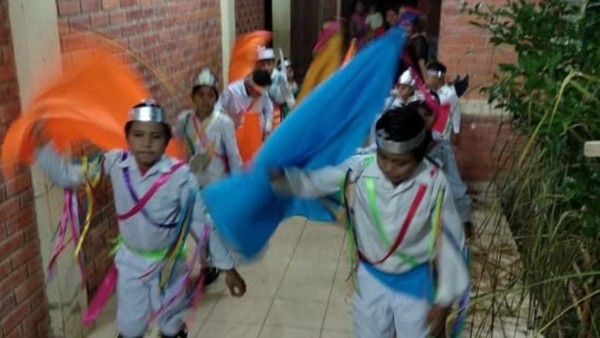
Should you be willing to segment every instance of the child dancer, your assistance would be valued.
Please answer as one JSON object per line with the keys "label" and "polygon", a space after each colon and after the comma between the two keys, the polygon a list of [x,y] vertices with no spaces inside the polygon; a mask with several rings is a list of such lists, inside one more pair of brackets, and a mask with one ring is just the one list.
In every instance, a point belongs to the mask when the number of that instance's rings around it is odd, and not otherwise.
{"label": "child dancer", "polygon": [[267,93],[267,89],[271,83],[271,77],[269,72],[258,68],[244,79],[231,83],[222,93],[217,104],[221,111],[226,113],[233,121],[236,128],[236,136],[241,157],[245,163],[249,162],[260,147],[266,136],[272,131],[273,121],[273,104]]}
{"label": "child dancer", "polygon": [[241,170],[242,163],[235,136],[235,129],[234,124],[230,117],[221,112],[215,105],[219,96],[217,79],[208,69],[204,69],[196,78],[192,90],[191,97],[195,106],[195,110],[186,110],[179,115],[175,131],[176,136],[183,139],[186,144],[188,160],[191,171],[197,175],[199,185],[203,187],[228,174],[232,171]]}
{"label": "child dancer", "polygon": [[[385,101],[383,112],[396,108],[404,107],[414,96],[416,83],[411,73],[410,69],[408,69],[399,77],[395,87],[391,92],[390,96]],[[376,134],[375,125],[381,115],[380,113],[373,122],[369,137],[367,140],[366,147],[358,149],[358,154],[364,154],[375,151],[376,147],[375,143],[376,139]]]}
{"label": "child dancer", "polygon": [[[286,68],[275,67],[275,58],[273,49],[269,48],[259,49],[257,65],[257,69],[261,69],[269,72],[271,76],[271,83],[268,90],[268,93],[274,105],[273,130],[282,121],[284,112],[284,107],[288,107],[290,110],[295,104],[295,97],[287,81],[287,75]],[[279,63],[281,66],[281,59]]]}
{"label": "child dancer", "polygon": [[[214,107],[219,95],[217,78],[207,69],[203,69],[194,80],[191,97],[196,109],[184,111],[179,115],[175,129],[175,136],[185,141],[187,152],[187,159],[190,171],[196,175],[199,186],[203,187],[228,174],[232,171],[241,170],[242,163],[235,136],[233,121],[219,110]],[[204,285],[209,285],[218,278],[220,271],[215,268],[205,268],[204,273]]]}
{"label": "child dancer", "polygon": [[461,178],[454,152],[448,140],[444,140],[439,133],[432,131],[432,128],[435,123],[436,117],[430,107],[423,101],[418,101],[410,102],[409,107],[419,112],[425,121],[427,129],[432,132],[433,142],[431,147],[428,153],[428,157],[437,163],[442,169],[449,183],[456,207],[461,220],[465,228],[466,237],[470,239],[473,235],[474,228],[471,217],[472,215],[472,202],[468,192],[468,188]]}
{"label": "child dancer", "polygon": [[296,81],[292,61],[287,58],[279,61],[281,70],[285,70],[285,74],[287,78],[287,91],[291,96],[290,100],[288,100],[281,106],[282,114],[282,120],[285,119],[295,104],[295,100],[300,90],[298,83]]}
{"label": "child dancer", "polygon": [[446,66],[438,62],[430,62],[426,68],[425,81],[432,91],[436,92],[440,100],[440,104],[450,104],[450,114],[444,132],[441,136],[444,140],[451,140],[453,144],[458,145],[461,125],[461,115],[460,106],[456,90],[453,86],[446,83]]}
{"label": "child dancer", "polygon": [[336,167],[326,167],[309,173],[293,168],[271,174],[274,188],[281,193],[291,193],[307,197],[325,196],[337,192],[343,193],[349,221],[349,239],[355,244],[357,289],[353,299],[354,326],[356,338],[375,338],[392,337],[423,338],[442,334],[450,307],[468,287],[469,278],[463,256],[464,234],[462,225],[456,211],[445,175],[433,164],[425,159],[431,136],[418,112],[408,108],[399,108],[384,113],[377,123],[377,154],[353,157]]}
{"label": "child dancer", "polygon": [[[124,128],[129,150],[112,150],[102,155],[101,170],[111,179],[120,234],[115,259],[115,266],[118,271],[117,290],[117,323],[121,338],[143,337],[150,316],[156,315],[162,338],[184,338],[188,336],[183,319],[190,302],[187,290],[188,267],[183,258],[185,241],[188,231],[200,244],[209,235],[208,245],[211,263],[227,273],[226,282],[233,296],[242,296],[246,289],[245,283],[234,267],[234,263],[228,251],[219,238],[200,198],[196,178],[184,164],[164,155],[165,149],[172,134],[162,108],[152,101],[145,101],[131,109],[129,120]],[[55,184],[64,187],[73,187],[87,183],[87,178],[81,165],[68,163],[59,156],[51,142],[39,147],[36,153],[38,162]]]}

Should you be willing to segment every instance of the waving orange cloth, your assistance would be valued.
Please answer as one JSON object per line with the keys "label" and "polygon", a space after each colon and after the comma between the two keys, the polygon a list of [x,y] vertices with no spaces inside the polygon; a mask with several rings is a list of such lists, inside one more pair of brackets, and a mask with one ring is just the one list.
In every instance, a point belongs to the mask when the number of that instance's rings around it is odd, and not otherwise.
{"label": "waving orange cloth", "polygon": [[[131,108],[149,95],[140,78],[125,63],[122,59],[104,50],[96,50],[73,60],[75,64],[65,72],[51,79],[44,88],[27,107],[22,115],[10,126],[2,147],[2,164],[5,176],[9,177],[14,175],[14,163],[30,164],[32,160],[37,141],[32,138],[32,129],[38,122],[43,121],[43,132],[62,152],[72,147],[79,147],[88,141],[104,150],[119,148],[126,148],[124,129]],[[174,142],[167,151],[172,156],[181,157],[181,152]]]}
{"label": "waving orange cloth", "polygon": [[251,73],[256,67],[258,56],[258,48],[262,46],[266,46],[272,38],[272,33],[268,31],[255,31],[241,36],[237,38],[234,44],[231,57],[231,61],[229,67],[229,83],[231,83],[242,79]]}

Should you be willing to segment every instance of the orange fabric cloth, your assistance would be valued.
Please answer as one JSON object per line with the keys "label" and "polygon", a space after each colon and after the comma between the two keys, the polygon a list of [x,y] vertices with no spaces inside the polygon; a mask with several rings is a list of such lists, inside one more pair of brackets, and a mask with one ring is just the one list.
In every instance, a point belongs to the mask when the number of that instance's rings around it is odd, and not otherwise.
{"label": "orange fabric cloth", "polygon": [[[25,109],[22,115],[9,127],[2,148],[2,165],[6,178],[14,175],[15,163],[30,164],[33,159],[33,155],[37,142],[32,136],[32,130],[41,120],[43,128],[42,133],[53,142],[61,152],[79,147],[89,142],[104,150],[127,147],[124,129],[131,108],[149,95],[140,77],[119,57],[106,50],[98,49],[73,59],[73,65],[64,72],[50,79],[40,92]],[[171,143],[166,153],[181,158],[183,153],[175,142]]]}
{"label": "orange fabric cloth", "polygon": [[236,131],[236,135],[239,151],[244,164],[249,163],[262,145],[263,141],[263,132],[261,124],[261,117],[259,112],[253,111],[249,111],[243,114],[245,114],[243,118],[244,120],[241,126]]}
{"label": "orange fabric cloth", "polygon": [[258,47],[267,45],[272,38],[272,33],[268,31],[256,31],[241,36],[237,38],[234,44],[231,57],[231,61],[229,67],[229,83],[242,79],[251,73],[255,69],[258,57]]}

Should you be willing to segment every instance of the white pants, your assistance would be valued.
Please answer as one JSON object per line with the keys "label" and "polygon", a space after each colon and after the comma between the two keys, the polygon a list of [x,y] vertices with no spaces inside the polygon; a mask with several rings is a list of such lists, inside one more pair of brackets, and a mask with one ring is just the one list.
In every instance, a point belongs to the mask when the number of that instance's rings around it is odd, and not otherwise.
{"label": "white pants", "polygon": [[357,273],[358,292],[354,291],[353,304],[354,329],[356,338],[392,338],[395,332],[397,338],[427,338],[429,333],[426,323],[426,317],[431,306],[427,300],[415,298],[392,290],[380,282],[360,264]]}
{"label": "white pants", "polygon": [[[146,259],[130,251],[123,244],[115,256],[115,264],[118,271],[117,292],[117,322],[119,333],[127,338],[142,337],[146,331],[150,315],[159,310],[166,301],[159,288],[159,270],[144,278],[140,278],[154,262]],[[188,294],[184,294],[174,301],[159,314],[157,321],[160,331],[167,336],[175,335],[181,330],[185,313],[189,305]],[[185,261],[181,260],[174,272],[178,276],[173,280],[178,281],[183,278],[187,268]]]}

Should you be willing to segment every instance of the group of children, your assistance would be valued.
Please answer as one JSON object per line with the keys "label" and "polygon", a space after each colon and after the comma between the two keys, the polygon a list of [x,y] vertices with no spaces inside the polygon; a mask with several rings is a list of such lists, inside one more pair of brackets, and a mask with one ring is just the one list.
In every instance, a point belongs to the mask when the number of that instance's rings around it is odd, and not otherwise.
{"label": "group of children", "polygon": [[[470,199],[456,167],[451,141],[457,141],[460,130],[460,114],[455,90],[444,82],[446,68],[439,62],[427,64],[425,80],[431,92],[418,90],[416,72],[410,69],[402,74],[382,114],[375,120],[369,148],[335,167],[328,167],[309,172],[295,168],[286,168],[270,173],[273,188],[277,193],[314,197],[341,193],[348,217],[350,235],[357,260],[355,273],[357,284],[353,305],[355,334],[358,338],[425,337],[443,335],[451,306],[468,290],[469,276],[463,254],[465,249],[465,229],[470,223]],[[107,151],[102,158],[102,171],[112,182],[120,235],[114,263],[118,271],[117,292],[117,321],[120,338],[143,337],[149,318],[156,316],[162,337],[185,338],[188,334],[182,317],[191,303],[187,286],[191,268],[185,264],[182,245],[188,233],[204,248],[203,261],[214,268],[213,278],[219,270],[225,271],[225,280],[233,296],[244,296],[246,286],[226,245],[222,242],[198,192],[205,186],[241,168],[248,162],[274,127],[275,105],[285,113],[293,108],[298,87],[294,80],[290,61],[283,58],[277,68],[273,49],[260,49],[256,69],[244,79],[231,83],[220,94],[216,76],[204,69],[194,80],[191,93],[194,108],[181,113],[173,129],[167,124],[165,111],[153,101],[147,100],[132,108],[125,129],[128,149]],[[42,168],[58,186],[71,187],[85,184],[88,179],[82,165],[68,162],[59,156],[52,143],[37,135],[41,141],[36,156]],[[441,104],[450,104],[451,112],[447,124],[441,132],[432,131],[437,115],[436,110],[428,100],[429,96],[438,97]],[[180,162],[163,154],[172,135],[186,143],[187,163]]]}

